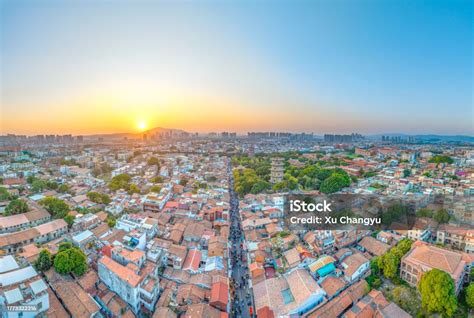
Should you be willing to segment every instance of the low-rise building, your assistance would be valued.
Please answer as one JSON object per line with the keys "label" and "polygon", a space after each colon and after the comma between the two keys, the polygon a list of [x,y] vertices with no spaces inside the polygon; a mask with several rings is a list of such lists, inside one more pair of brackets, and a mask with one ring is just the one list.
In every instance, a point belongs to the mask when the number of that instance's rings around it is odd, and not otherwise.
{"label": "low-rise building", "polygon": [[457,294],[461,290],[465,276],[470,268],[471,259],[469,255],[461,252],[457,252],[437,247],[419,241],[414,243],[411,250],[402,258],[401,262],[400,277],[410,284],[412,286],[417,286],[423,273],[435,268],[443,271],[447,273],[453,278]]}
{"label": "low-rise building", "polygon": [[368,271],[370,267],[370,263],[368,259],[366,259],[363,255],[359,253],[354,253],[356,254],[351,255],[344,259],[344,260],[341,264],[343,268],[344,278],[349,282],[353,282],[359,279]]}
{"label": "low-rise building", "polygon": [[[46,284],[32,266],[29,266],[21,268],[11,255],[0,258],[0,317],[4,318],[35,317],[43,315],[49,308],[49,298],[47,290],[48,288]],[[33,306],[37,310],[29,311],[7,311],[5,306]]]}

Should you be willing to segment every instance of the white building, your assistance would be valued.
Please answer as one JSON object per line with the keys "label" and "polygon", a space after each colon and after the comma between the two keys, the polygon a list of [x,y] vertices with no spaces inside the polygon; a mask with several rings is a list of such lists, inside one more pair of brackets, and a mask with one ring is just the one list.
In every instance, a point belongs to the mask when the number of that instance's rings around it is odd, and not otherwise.
{"label": "white building", "polygon": [[[0,317],[5,318],[29,317],[33,318],[41,315],[49,309],[49,297],[46,284],[32,266],[20,268],[13,257],[11,255],[0,258]],[[33,306],[32,311],[7,311],[5,306]]]}
{"label": "white building", "polygon": [[149,272],[147,266],[156,266],[151,263],[144,265],[140,268],[137,264],[143,263],[145,255],[142,251],[130,251],[123,249],[114,251],[112,254],[113,259],[107,256],[102,257],[98,263],[98,272],[100,280],[106,284],[110,289],[118,294],[123,300],[129,304],[134,312],[138,313],[141,305],[152,311],[159,296],[159,280],[157,276],[156,269]]}

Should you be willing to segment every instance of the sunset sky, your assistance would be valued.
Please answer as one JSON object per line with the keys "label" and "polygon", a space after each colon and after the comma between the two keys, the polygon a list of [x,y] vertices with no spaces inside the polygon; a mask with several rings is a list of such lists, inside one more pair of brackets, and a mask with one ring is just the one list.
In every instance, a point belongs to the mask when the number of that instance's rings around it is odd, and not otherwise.
{"label": "sunset sky", "polygon": [[0,23],[1,35],[0,58],[1,90],[0,133],[34,134],[55,133],[87,134],[136,131],[140,128],[167,127],[201,132],[220,131],[281,131],[327,133],[426,133],[474,135],[473,90],[473,54],[472,1],[337,0],[293,1],[44,1],[2,0]]}

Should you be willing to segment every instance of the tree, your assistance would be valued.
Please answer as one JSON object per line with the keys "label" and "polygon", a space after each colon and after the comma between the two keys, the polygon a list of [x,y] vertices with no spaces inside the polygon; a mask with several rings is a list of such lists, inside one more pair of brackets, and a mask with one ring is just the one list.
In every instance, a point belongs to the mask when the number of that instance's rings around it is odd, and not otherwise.
{"label": "tree", "polygon": [[35,179],[36,181],[36,177],[32,175],[31,175],[29,176],[28,176],[26,180],[28,184],[32,184]]}
{"label": "tree", "polygon": [[107,219],[107,223],[109,227],[110,228],[114,228],[116,224],[116,219],[112,216],[108,216]]}
{"label": "tree", "polygon": [[135,184],[131,184],[129,188],[128,192],[131,196],[134,193],[140,193],[140,188]]}
{"label": "tree", "polygon": [[471,309],[474,308],[474,283],[470,283],[468,287],[467,285],[466,292],[466,303]]}
{"label": "tree", "polygon": [[450,317],[456,312],[457,306],[457,302],[454,282],[450,275],[443,271],[437,269],[433,269],[423,274],[418,286],[422,299],[422,308],[426,310],[429,313],[438,313]]}
{"label": "tree", "polygon": [[51,190],[55,190],[58,189],[58,185],[59,186],[57,182],[53,181],[46,181],[46,187]]}
{"label": "tree", "polygon": [[88,199],[95,203],[102,204],[107,204],[111,202],[111,201],[110,197],[106,194],[101,193],[93,191],[91,191],[87,193],[87,195]]}
{"label": "tree", "polygon": [[61,184],[60,186],[59,184],[58,191],[58,192],[63,193],[69,192],[70,188],[67,184]]}
{"label": "tree", "polygon": [[161,187],[157,185],[152,185],[154,186],[150,187],[150,192],[159,193],[161,191]]}
{"label": "tree", "polygon": [[68,249],[73,248],[73,246],[71,242],[62,242],[64,243],[60,243],[58,248],[58,252],[61,252]]}
{"label": "tree", "polygon": [[431,218],[433,215],[433,211],[431,209],[427,208],[421,208],[416,212],[416,216],[419,217],[427,217]]}
{"label": "tree", "polygon": [[151,179],[150,181],[154,183],[162,183],[164,182],[164,178],[161,176],[156,176],[152,178]]}
{"label": "tree", "polygon": [[38,193],[43,191],[46,187],[46,182],[42,180],[38,179],[35,179],[31,184],[31,189],[34,193]]}
{"label": "tree", "polygon": [[52,214],[54,218],[58,218],[57,219],[65,217],[69,211],[69,207],[63,200],[53,197],[47,197],[39,201],[40,204],[46,208],[46,210]]}
{"label": "tree", "polygon": [[35,261],[34,265],[36,269],[43,272],[46,271],[50,269],[52,265],[52,257],[51,253],[47,250],[46,249],[42,249],[37,260]]}
{"label": "tree", "polygon": [[71,272],[78,276],[82,276],[87,270],[87,259],[85,254],[79,249],[75,247],[70,247],[62,250],[57,254],[54,260],[54,265],[55,271],[63,275],[71,273]]}
{"label": "tree", "polygon": [[158,158],[154,157],[150,157],[147,162],[148,165],[150,166],[154,165],[157,166],[158,171],[160,168],[160,162]]}
{"label": "tree", "polygon": [[466,289],[466,302],[468,306],[472,309],[474,308],[474,282],[471,282],[467,288]]}
{"label": "tree", "polygon": [[442,163],[446,163],[451,164],[455,161],[452,158],[446,155],[437,155],[433,157],[428,161],[431,163],[438,163],[436,164]]}
{"label": "tree", "polygon": [[70,273],[73,266],[72,261],[69,256],[69,252],[68,254],[67,251],[62,251],[64,252],[60,252],[55,256],[54,261],[54,268],[57,273],[65,275]]}
{"label": "tree", "polygon": [[109,184],[109,189],[113,191],[115,191],[121,189],[128,191],[130,186],[129,185],[129,181],[131,180],[131,176],[127,174],[123,173],[124,174],[120,174],[113,177]]}
{"label": "tree", "polygon": [[392,279],[397,276],[398,267],[400,262],[400,261],[394,253],[389,252],[382,256],[383,262],[383,272],[385,277],[391,279]]}
{"label": "tree", "polygon": [[435,213],[433,218],[439,223],[445,223],[449,222],[450,218],[450,216],[448,212],[444,209],[440,209]]}
{"label": "tree", "polygon": [[322,182],[320,187],[320,191],[327,194],[334,193],[339,191],[345,186],[346,182],[346,181],[343,176],[342,176],[338,174],[334,174],[326,179]]}
{"label": "tree", "polygon": [[74,223],[74,221],[75,217],[71,215],[70,216],[69,214],[64,217],[64,221],[68,224],[68,228],[70,229]]}
{"label": "tree", "polygon": [[413,241],[407,238],[404,238],[397,243],[397,245],[394,249],[394,253],[401,259],[408,251],[410,251]]}
{"label": "tree", "polygon": [[29,209],[27,202],[22,199],[13,199],[7,206],[5,209],[5,214],[6,216],[24,213],[30,210]]}
{"label": "tree", "polygon": [[267,189],[271,187],[270,183],[267,182],[263,180],[259,180],[261,181],[256,182],[252,187],[250,191],[253,194],[257,194],[262,192]]}
{"label": "tree", "polygon": [[0,201],[3,201],[11,199],[11,195],[5,187],[0,187]]}

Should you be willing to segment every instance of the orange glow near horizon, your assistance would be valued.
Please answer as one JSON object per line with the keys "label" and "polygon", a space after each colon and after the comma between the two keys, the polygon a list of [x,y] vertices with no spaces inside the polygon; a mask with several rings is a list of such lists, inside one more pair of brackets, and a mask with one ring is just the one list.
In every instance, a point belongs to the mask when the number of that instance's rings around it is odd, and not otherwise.
{"label": "orange glow near horizon", "polygon": [[144,131],[147,127],[147,126],[146,122],[142,121],[140,121],[139,123],[138,121],[137,127],[140,131]]}

